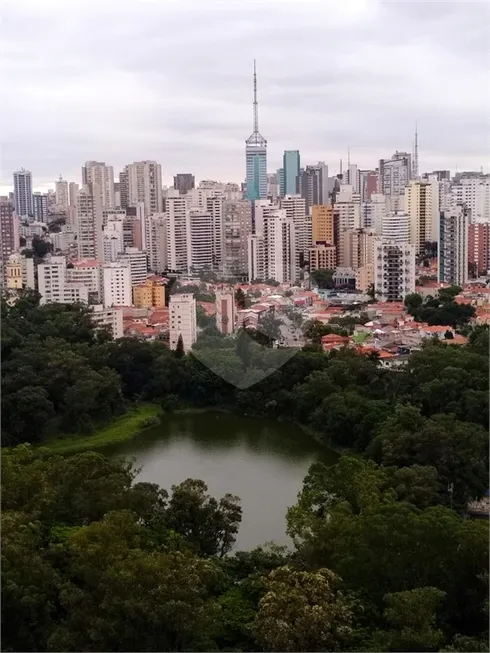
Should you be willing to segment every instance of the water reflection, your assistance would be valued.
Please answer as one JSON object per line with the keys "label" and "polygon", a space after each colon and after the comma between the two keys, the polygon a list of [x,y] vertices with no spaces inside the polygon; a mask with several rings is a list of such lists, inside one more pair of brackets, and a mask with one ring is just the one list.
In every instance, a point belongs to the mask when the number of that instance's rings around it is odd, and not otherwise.
{"label": "water reflection", "polygon": [[112,447],[107,453],[115,456],[134,457],[141,473],[138,479],[156,483],[167,489],[187,478],[201,478],[207,483],[211,494],[218,497],[228,492],[239,496],[242,502],[243,516],[236,548],[248,549],[269,540],[284,544],[290,543],[285,533],[285,515],[287,507],[294,503],[310,464],[319,458],[328,463],[335,460],[336,454],[326,451],[300,429],[291,424],[243,417],[220,412],[166,415],[160,426],[145,432],[135,440]]}

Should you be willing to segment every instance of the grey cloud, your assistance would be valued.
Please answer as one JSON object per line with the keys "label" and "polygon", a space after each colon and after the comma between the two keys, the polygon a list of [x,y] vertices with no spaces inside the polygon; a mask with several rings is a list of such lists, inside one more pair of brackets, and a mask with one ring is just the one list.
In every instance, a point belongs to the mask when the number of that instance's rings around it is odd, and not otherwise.
{"label": "grey cloud", "polygon": [[81,166],[86,159],[102,159],[118,168],[133,160],[156,157],[163,165],[166,184],[177,171],[192,171],[197,177],[241,181],[244,175],[244,140],[251,132],[251,70],[253,57],[258,59],[260,115],[260,127],[269,144],[269,170],[279,167],[283,149],[299,148],[304,164],[324,159],[334,170],[350,144],[352,160],[364,167],[375,166],[379,158],[391,155],[395,149],[411,149],[414,121],[419,120],[420,161],[423,166],[454,167],[455,160],[467,168],[488,164],[488,149],[490,89],[488,32],[490,21],[486,3],[456,2],[377,2],[373,0],[278,2],[185,2],[140,0],[136,9],[130,2],[85,0],[83,5],[55,0],[11,0],[3,10],[2,86],[10,90],[1,97],[4,129],[2,184],[11,186],[11,172],[22,165],[31,168],[36,184],[48,184],[62,172],[67,179],[79,180]]}

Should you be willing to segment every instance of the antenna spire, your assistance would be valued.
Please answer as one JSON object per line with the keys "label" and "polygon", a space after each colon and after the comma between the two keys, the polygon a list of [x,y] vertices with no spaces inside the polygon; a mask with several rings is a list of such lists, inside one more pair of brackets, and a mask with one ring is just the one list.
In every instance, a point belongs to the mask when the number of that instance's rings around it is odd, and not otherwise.
{"label": "antenna spire", "polygon": [[414,150],[413,171],[413,175],[415,179],[417,179],[419,175],[418,154],[418,137],[417,120],[415,123],[415,131]]}
{"label": "antenna spire", "polygon": [[259,130],[258,125],[258,112],[257,89],[257,84],[256,65],[256,61],[254,58],[254,63],[253,86],[254,93],[253,108],[253,132],[257,134]]}

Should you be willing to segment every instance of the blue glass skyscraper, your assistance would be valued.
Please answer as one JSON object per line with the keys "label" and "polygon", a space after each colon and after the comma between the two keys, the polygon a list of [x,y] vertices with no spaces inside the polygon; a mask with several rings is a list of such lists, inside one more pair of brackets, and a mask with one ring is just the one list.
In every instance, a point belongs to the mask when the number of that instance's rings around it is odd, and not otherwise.
{"label": "blue glass skyscraper", "polygon": [[284,150],[283,161],[284,191],[282,195],[293,195],[300,192],[300,154],[298,150]]}
{"label": "blue glass skyscraper", "polygon": [[254,85],[253,120],[253,133],[246,141],[246,191],[245,198],[252,201],[266,198],[268,185],[267,176],[267,142],[259,132],[258,123],[257,81],[256,72],[256,64],[254,59],[254,75],[253,79]]}

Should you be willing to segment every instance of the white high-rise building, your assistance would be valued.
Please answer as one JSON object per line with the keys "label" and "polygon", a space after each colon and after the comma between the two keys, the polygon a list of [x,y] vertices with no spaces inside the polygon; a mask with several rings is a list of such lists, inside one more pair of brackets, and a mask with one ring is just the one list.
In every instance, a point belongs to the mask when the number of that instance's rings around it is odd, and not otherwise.
{"label": "white high-rise building", "polygon": [[85,185],[81,188],[77,196],[77,237],[78,259],[96,259],[101,262],[104,260],[103,239],[102,227],[103,223],[102,214],[102,207],[100,203],[101,196],[97,185],[92,184],[91,186]]}
{"label": "white high-rise building", "polygon": [[86,286],[89,292],[95,299],[99,300],[101,291],[100,282],[100,263],[96,260],[80,260],[72,262],[72,267],[66,269],[66,281],[70,283],[79,284]]}
{"label": "white high-rise building", "polygon": [[132,294],[131,273],[129,263],[125,262],[112,262],[102,266],[102,291],[104,307],[123,306],[132,306]]}
{"label": "white high-rise building", "polygon": [[168,230],[167,223],[167,217],[165,213],[152,215],[148,218],[149,224],[149,241],[147,250],[149,261],[149,268],[152,272],[161,273],[168,269],[168,249],[167,234]]}
{"label": "white high-rise building", "polygon": [[147,253],[135,247],[126,247],[124,253],[118,257],[118,262],[124,262],[129,263],[131,284],[133,287],[146,281],[148,274],[148,270]]}
{"label": "white high-rise building", "polygon": [[96,190],[100,197],[100,203],[102,208],[115,208],[114,177],[114,171],[112,166],[107,166],[105,162],[87,161],[82,169],[82,184],[86,185],[90,185],[94,187],[94,195]]}
{"label": "white high-rise building", "polygon": [[144,202],[145,217],[155,213],[161,213],[163,209],[162,180],[162,174],[161,165],[154,161],[141,161],[127,165],[124,171],[126,176],[127,190],[127,202],[128,206],[134,206],[139,202]]}
{"label": "white high-rise building", "polygon": [[247,245],[247,261],[248,265],[247,270],[249,283],[255,280],[264,280],[266,277],[264,273],[264,237],[262,233],[251,234],[248,238]]}
{"label": "white high-rise building", "polygon": [[60,174],[59,180],[55,184],[55,188],[56,202],[57,206],[65,208],[69,206],[70,202],[68,182],[64,180]]}
{"label": "white high-rise building", "polygon": [[97,305],[92,305],[92,321],[99,327],[109,328],[112,333],[114,340],[124,337],[124,325],[123,316],[124,312],[122,308],[116,307],[105,308],[102,303]]}
{"label": "white high-rise building", "polygon": [[410,153],[396,151],[390,159],[381,159],[379,163],[379,185],[378,192],[385,195],[394,196],[403,196],[406,187],[412,177],[412,158]]}
{"label": "white high-rise building", "polygon": [[426,242],[437,241],[437,225],[434,214],[432,201],[433,183],[426,181],[414,181],[410,182],[406,190],[405,197],[405,212],[409,215],[410,221],[410,243],[415,245],[417,254],[423,251]]}
{"label": "white high-rise building", "polygon": [[79,186],[78,184],[74,182],[70,182],[68,186],[69,202],[69,206],[77,208],[77,199],[79,190]]}
{"label": "white high-rise building", "polygon": [[85,284],[81,283],[68,282],[67,275],[66,258],[63,256],[50,256],[46,261],[38,265],[38,289],[41,296],[40,301],[41,305],[48,303],[88,303],[89,289]]}
{"label": "white high-rise building", "polygon": [[48,194],[39,192],[35,192],[32,196],[33,208],[34,221],[39,222],[48,223]]}
{"label": "white high-rise building", "polygon": [[342,181],[342,185],[349,185],[353,187],[353,192],[360,195],[361,191],[361,172],[355,164],[349,164],[347,169],[344,173]]}
{"label": "white high-rise building", "polygon": [[469,221],[469,211],[465,206],[460,204],[450,210],[440,213],[439,224],[438,263],[438,282],[447,283],[463,287],[468,280],[468,243]]}
{"label": "white high-rise building", "polygon": [[218,197],[211,197],[206,200],[206,211],[210,214],[212,223],[212,267],[217,270],[222,271],[223,267],[223,243],[224,239],[223,218],[223,197],[222,195]]}
{"label": "white high-rise building", "polygon": [[280,283],[295,282],[298,277],[298,270],[296,262],[296,229],[292,218],[287,216],[285,209],[276,208],[263,218],[264,258],[264,266],[263,270],[264,280],[273,279]]}
{"label": "white high-rise building", "polygon": [[471,222],[482,223],[490,222],[490,174],[478,177],[462,177],[458,184],[453,185],[451,207],[446,207],[449,208],[464,204],[470,212],[469,215]]}
{"label": "white high-rise building", "polygon": [[210,213],[203,211],[190,211],[188,216],[189,222],[189,229],[188,227],[189,239],[187,244],[188,258],[188,268],[197,271],[206,268],[211,269],[213,266],[213,221]]}
{"label": "white high-rise building", "polygon": [[216,327],[223,335],[230,335],[234,332],[235,326],[235,304],[233,288],[221,290],[216,292]]}
{"label": "white high-rise building", "polygon": [[338,240],[337,259],[338,267],[349,267],[347,263],[349,258],[346,232],[361,228],[361,216],[360,195],[354,191],[351,185],[344,185],[340,187],[340,192],[337,194],[334,206],[334,214],[338,227]]}
{"label": "white high-rise building", "polygon": [[187,271],[188,263],[188,245],[190,238],[188,231],[190,224],[189,216],[190,212],[186,196],[179,196],[167,197],[166,202],[167,229],[168,265],[169,271],[182,272]]}
{"label": "white high-rise building", "polygon": [[224,274],[232,276],[242,275],[247,272],[248,266],[247,244],[252,228],[252,223],[251,202],[247,200],[233,200],[224,202],[223,207],[224,254],[223,256]]}
{"label": "white high-rise building", "polygon": [[[295,259],[297,271],[296,278],[299,274],[301,257],[308,256],[309,249],[312,243],[307,241],[308,229],[306,225],[307,212],[305,199],[299,195],[286,195],[279,200],[279,208],[285,210],[287,218],[293,221],[295,232]],[[311,218],[308,223],[311,224]]]}
{"label": "white high-rise building", "polygon": [[178,293],[170,296],[169,303],[169,339],[170,349],[176,350],[177,346],[180,335],[181,336],[185,353],[189,351],[196,340],[197,335],[196,322],[196,302],[192,293]]}
{"label": "white high-rise building", "polygon": [[371,199],[361,203],[361,226],[364,228],[376,231],[376,233],[381,234],[383,219],[386,213],[386,204],[384,195],[377,193],[371,193]]}
{"label": "white high-rise building", "polygon": [[398,244],[410,242],[410,218],[408,214],[399,210],[398,212],[388,212],[383,218],[381,230],[381,234],[384,239],[396,242]]}
{"label": "white high-rise building", "polygon": [[406,243],[402,244],[393,241],[382,239],[376,239],[374,255],[374,287],[377,299],[383,302],[395,302],[402,301],[406,295],[415,292],[415,245]]}
{"label": "white high-rise building", "polygon": [[33,200],[32,177],[31,172],[22,168],[21,170],[13,173],[14,187],[14,196],[15,214],[20,218],[34,218]]}
{"label": "white high-rise building", "polygon": [[124,253],[124,224],[122,220],[112,220],[107,222],[103,229],[103,233],[104,263],[115,262],[120,254]]}

